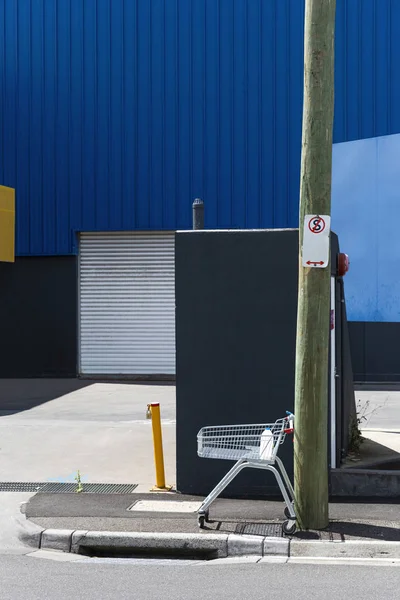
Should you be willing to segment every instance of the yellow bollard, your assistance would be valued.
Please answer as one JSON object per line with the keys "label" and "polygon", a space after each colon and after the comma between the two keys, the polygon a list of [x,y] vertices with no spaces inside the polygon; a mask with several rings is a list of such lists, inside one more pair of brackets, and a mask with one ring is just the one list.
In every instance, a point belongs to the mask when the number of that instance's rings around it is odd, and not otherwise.
{"label": "yellow bollard", "polygon": [[152,491],[163,490],[171,490],[172,486],[166,486],[165,481],[164,458],[163,454],[162,431],[161,426],[160,407],[159,403],[148,404],[147,411],[147,417],[152,419],[152,427],[154,451],[154,456],[156,475],[156,486],[152,488]]}

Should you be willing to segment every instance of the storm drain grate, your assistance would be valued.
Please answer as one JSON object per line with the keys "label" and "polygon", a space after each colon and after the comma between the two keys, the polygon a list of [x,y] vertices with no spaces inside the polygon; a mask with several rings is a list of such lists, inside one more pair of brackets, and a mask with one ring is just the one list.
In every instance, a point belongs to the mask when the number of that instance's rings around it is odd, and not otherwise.
{"label": "storm drain grate", "polygon": [[[77,489],[77,484],[68,482],[0,482],[0,492],[29,492],[52,493],[75,493]],[[82,483],[83,493],[102,494],[124,494],[133,492],[136,488],[138,484],[115,484],[93,483]]]}
{"label": "storm drain grate", "polygon": [[[130,493],[135,490],[138,484],[112,484],[90,483],[82,483],[83,493],[110,494],[117,494]],[[40,489],[40,493],[75,493],[77,488],[77,483],[60,483],[55,482],[46,484]]]}
{"label": "storm drain grate", "polygon": [[43,482],[0,482],[0,492],[33,492],[37,491],[44,485]]}
{"label": "storm drain grate", "polygon": [[282,524],[260,523],[245,523],[239,523],[236,527],[235,533],[239,534],[254,535],[264,536],[271,537],[282,537]]}

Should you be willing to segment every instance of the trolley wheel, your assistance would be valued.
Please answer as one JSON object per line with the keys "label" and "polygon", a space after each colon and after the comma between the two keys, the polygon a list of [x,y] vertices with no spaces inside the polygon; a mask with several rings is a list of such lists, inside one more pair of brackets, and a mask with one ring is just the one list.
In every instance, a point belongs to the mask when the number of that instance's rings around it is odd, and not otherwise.
{"label": "trolley wheel", "polygon": [[206,520],[205,515],[199,515],[198,518],[198,525],[200,529],[204,529],[204,527]]}
{"label": "trolley wheel", "polygon": [[295,533],[296,529],[296,523],[294,523],[289,520],[290,521],[285,521],[282,526],[283,533],[287,535],[292,535]]}
{"label": "trolley wheel", "polygon": [[209,521],[209,509],[207,509],[203,511],[197,513],[198,515],[198,517],[204,517],[204,520],[207,524]]}
{"label": "trolley wheel", "polygon": [[289,510],[287,506],[286,505],[284,509],[284,514],[285,516],[288,520],[292,520],[293,518],[290,514]]}

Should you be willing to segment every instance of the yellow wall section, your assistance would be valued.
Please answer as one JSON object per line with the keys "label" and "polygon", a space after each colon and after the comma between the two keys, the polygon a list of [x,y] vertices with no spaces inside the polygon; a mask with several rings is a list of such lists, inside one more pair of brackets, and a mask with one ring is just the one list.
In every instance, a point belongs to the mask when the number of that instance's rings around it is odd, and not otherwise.
{"label": "yellow wall section", "polygon": [[5,262],[14,262],[15,260],[15,190],[11,188],[0,186],[0,261]]}

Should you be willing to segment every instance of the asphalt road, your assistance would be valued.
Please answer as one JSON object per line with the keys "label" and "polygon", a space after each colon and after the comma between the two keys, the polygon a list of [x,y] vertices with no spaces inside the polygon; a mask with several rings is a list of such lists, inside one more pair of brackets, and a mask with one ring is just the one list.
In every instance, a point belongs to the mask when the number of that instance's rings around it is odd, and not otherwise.
{"label": "asphalt road", "polygon": [[202,600],[253,600],[257,597],[284,600],[297,600],[350,598],[354,600],[376,599],[397,600],[399,596],[400,570],[396,567],[381,567],[279,564],[220,564],[172,563],[167,565],[155,561],[152,565],[128,561],[126,563],[89,560],[85,562],[58,562],[21,556],[0,556],[1,587],[0,598],[10,600],[38,600],[72,598],[83,600],[122,600],[126,599],[147,600],[163,597],[172,597],[176,600],[186,600],[190,598]]}

